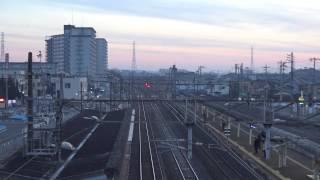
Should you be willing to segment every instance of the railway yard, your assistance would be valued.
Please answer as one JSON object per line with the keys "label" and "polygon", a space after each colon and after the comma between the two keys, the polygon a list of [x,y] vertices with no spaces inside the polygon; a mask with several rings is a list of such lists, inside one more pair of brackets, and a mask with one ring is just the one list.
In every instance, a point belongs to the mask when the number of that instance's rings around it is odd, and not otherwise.
{"label": "railway yard", "polygon": [[[108,112],[102,118],[101,123],[89,118],[100,113],[94,110],[86,110],[63,123],[62,134],[63,141],[67,141],[74,146],[75,150],[65,149],[61,151],[60,161],[52,161],[52,157],[34,156],[30,157],[24,156],[23,151],[18,151],[4,162],[0,172],[1,179],[58,179],[79,179],[80,177],[104,179],[116,178],[123,179],[191,179],[249,179],[281,179],[285,176],[278,176],[263,165],[251,158],[247,153],[253,153],[251,146],[241,140],[240,136],[246,140],[249,130],[246,126],[246,121],[232,121],[231,126],[232,132],[229,140],[219,128],[229,114],[230,118],[240,112],[230,111],[221,118],[222,112],[226,111],[225,107],[211,108],[212,104],[206,105],[200,102],[196,105],[190,101],[188,106],[182,101],[148,101],[138,100],[133,103],[130,108]],[[191,157],[189,157],[190,144],[188,134],[188,122],[192,122]],[[236,135],[237,125],[243,122],[240,134]],[[244,152],[239,150],[238,145],[249,148]],[[300,163],[307,162],[306,167],[312,168],[309,161],[304,159]],[[255,129],[252,137],[256,137],[259,130]],[[273,159],[268,166],[277,166],[271,164],[278,159]],[[301,175],[301,179],[308,179],[306,175]],[[290,157],[296,152],[288,151]],[[296,164],[290,168],[300,168]],[[272,152],[272,156],[276,157],[277,153]],[[237,145],[231,144],[234,140]],[[220,103],[214,103],[214,107]],[[281,168],[277,170],[287,171]],[[295,163],[289,162],[290,166]],[[264,158],[257,156],[260,160]],[[251,116],[248,114],[243,117]]]}
{"label": "railway yard", "polygon": [[[54,161],[55,157],[33,156],[25,156],[21,149],[1,163],[0,179],[12,180],[19,179],[88,179],[92,178],[103,179],[128,179],[132,180],[153,179],[224,179],[228,180],[240,179],[287,179],[297,177],[308,180],[312,172],[312,157],[307,154],[312,154],[312,151],[304,150],[306,154],[302,156],[299,146],[288,148],[286,158],[289,162],[283,167],[278,167],[279,153],[276,148],[271,152],[272,160],[265,160],[263,156],[254,154],[252,146],[248,143],[250,128],[248,128],[246,119],[261,118],[258,110],[250,114],[244,114],[243,105],[235,103],[231,108],[222,102],[203,103],[202,100],[195,104],[192,100],[186,101],[170,101],[144,100],[140,99],[133,102],[129,107],[108,112],[101,117],[101,122],[88,117],[99,116],[101,112],[94,110],[86,110],[64,122],[62,128],[61,139],[73,145],[75,149],[61,149],[60,161]],[[284,126],[291,121],[275,123],[276,128],[290,131],[291,126]],[[221,125],[229,122],[231,131],[230,136],[226,136]],[[262,129],[257,122],[257,128],[253,130],[251,139],[255,139]],[[305,132],[296,128],[296,134],[301,135]],[[271,141],[274,147],[280,146],[278,142]],[[192,136],[188,136],[190,126],[192,126]]]}
{"label": "railway yard", "polygon": [[[193,129],[194,133],[193,138],[197,145],[192,145],[194,146],[192,159],[188,159],[186,151],[187,141],[186,143],[187,130],[184,121],[184,112],[176,106],[169,103],[143,102],[136,104],[137,111],[131,151],[130,167],[128,179],[214,179],[265,179],[264,174],[252,168],[228,147],[221,144],[217,138],[213,138],[196,125]],[[194,118],[190,111],[187,118]]]}

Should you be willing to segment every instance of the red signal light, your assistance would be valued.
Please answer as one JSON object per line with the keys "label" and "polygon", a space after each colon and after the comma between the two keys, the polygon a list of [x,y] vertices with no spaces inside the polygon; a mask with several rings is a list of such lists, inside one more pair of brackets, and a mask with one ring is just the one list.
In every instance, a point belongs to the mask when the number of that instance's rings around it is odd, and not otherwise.
{"label": "red signal light", "polygon": [[149,82],[145,82],[144,85],[145,88],[151,88],[151,84]]}

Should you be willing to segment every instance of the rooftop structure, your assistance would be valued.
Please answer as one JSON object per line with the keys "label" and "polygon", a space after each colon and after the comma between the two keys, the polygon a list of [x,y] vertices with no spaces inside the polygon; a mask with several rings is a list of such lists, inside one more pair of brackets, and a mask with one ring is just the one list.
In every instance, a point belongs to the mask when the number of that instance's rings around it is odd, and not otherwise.
{"label": "rooftop structure", "polygon": [[[23,62],[16,62],[10,61],[8,64],[8,70],[7,70],[9,77],[11,77],[15,78],[19,76],[24,76],[26,73],[28,64],[27,61]],[[56,74],[57,72],[57,66],[58,64],[50,62],[33,62],[33,71],[35,74],[39,74],[42,72],[46,73],[47,74]],[[0,67],[4,66],[5,62],[0,62]]]}

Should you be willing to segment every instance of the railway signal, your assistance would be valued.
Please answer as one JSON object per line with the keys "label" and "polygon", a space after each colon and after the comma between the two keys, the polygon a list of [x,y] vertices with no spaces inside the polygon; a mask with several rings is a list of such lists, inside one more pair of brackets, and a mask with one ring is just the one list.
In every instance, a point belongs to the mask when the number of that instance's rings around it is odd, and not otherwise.
{"label": "railway signal", "polygon": [[5,106],[5,97],[1,96],[0,97],[0,108],[4,108]]}
{"label": "railway signal", "polygon": [[146,82],[144,84],[145,89],[146,88],[151,88],[152,87],[151,84],[152,83]]}
{"label": "railway signal", "polygon": [[256,127],[255,123],[251,122],[249,124],[249,128],[251,129],[255,129]]}
{"label": "railway signal", "polygon": [[252,129],[255,129],[256,127],[255,123],[254,122],[250,122],[249,125],[249,143],[251,146],[252,142]]}

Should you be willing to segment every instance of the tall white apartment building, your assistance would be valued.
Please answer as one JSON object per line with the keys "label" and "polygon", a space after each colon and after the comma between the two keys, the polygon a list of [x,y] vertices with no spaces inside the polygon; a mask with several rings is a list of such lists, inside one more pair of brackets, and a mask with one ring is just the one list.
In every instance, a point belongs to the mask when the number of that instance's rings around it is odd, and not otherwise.
{"label": "tall white apartment building", "polygon": [[107,68],[108,66],[107,61],[108,63],[108,45],[107,41],[103,38],[96,38],[96,52],[97,56],[96,67],[96,76],[100,78],[103,77],[106,73]]}
{"label": "tall white apartment building", "polygon": [[47,61],[51,63],[57,63],[57,72],[62,72],[71,75],[82,77],[87,77],[90,79],[96,79],[97,74],[102,74],[106,71],[107,57],[107,41],[102,38],[96,38],[96,31],[91,27],[76,27],[73,25],[64,25],[64,34],[58,35],[54,35],[46,39],[46,47]]}

